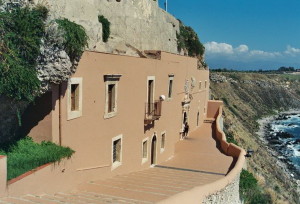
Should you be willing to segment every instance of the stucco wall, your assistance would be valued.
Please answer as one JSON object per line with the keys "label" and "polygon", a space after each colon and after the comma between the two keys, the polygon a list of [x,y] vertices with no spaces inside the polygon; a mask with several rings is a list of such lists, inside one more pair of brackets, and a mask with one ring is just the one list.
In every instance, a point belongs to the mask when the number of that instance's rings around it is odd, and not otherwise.
{"label": "stucco wall", "polygon": [[228,185],[223,189],[207,197],[202,203],[207,204],[221,204],[225,203],[236,204],[241,204],[241,203],[239,195],[239,182],[240,178],[239,177],[240,175],[238,174],[233,182]]}
{"label": "stucco wall", "polygon": [[6,188],[7,172],[7,157],[5,156],[0,155],[0,196],[4,196],[6,192]]}
{"label": "stucco wall", "polygon": [[[197,114],[199,110],[199,127],[206,116],[205,109],[208,97],[208,87],[199,89],[198,82],[208,80],[209,70],[197,70],[197,59],[161,52],[161,59],[150,59],[91,52],[85,52],[79,64],[78,69],[72,78],[82,78],[82,116],[68,121],[67,100],[67,83],[62,84],[61,89],[57,86],[52,87],[52,110],[49,116],[45,116],[44,120],[51,118],[52,141],[70,147],[76,151],[71,160],[58,165],[53,165],[46,167],[39,171],[10,185],[7,192],[11,195],[19,195],[27,193],[64,191],[76,186],[76,184],[96,179],[112,177],[113,176],[150,167],[151,140],[156,133],[157,147],[156,151],[158,163],[166,160],[174,154],[175,144],[180,138],[180,131],[182,127],[183,113],[182,103],[186,97],[185,87],[189,87],[188,93],[191,97],[188,119],[191,131],[197,128]],[[147,99],[147,76],[155,77],[155,85],[154,98],[158,100],[160,95],[168,96],[169,74],[174,75],[172,99],[167,99],[162,102],[162,116],[151,125],[146,127],[144,122],[145,106]],[[105,119],[105,82],[103,77],[108,74],[122,74],[118,83],[117,100],[118,111],[116,115],[110,119]],[[122,165],[114,169],[112,167],[112,139],[122,134]],[[142,163],[142,143],[144,139],[148,139],[148,161]],[[161,135],[164,131],[166,134],[165,149],[161,152]],[[44,127],[37,125],[31,136],[36,138],[35,132],[39,132],[39,128]],[[191,88],[191,81],[195,81],[193,90]],[[53,179],[54,175],[59,179]],[[39,181],[44,183],[39,185]]]}
{"label": "stucco wall", "polygon": [[[179,31],[179,24],[178,20],[168,13],[158,7],[157,1],[149,0],[120,0],[122,1],[111,0],[35,0],[35,2],[45,4],[50,8],[50,12],[53,18],[58,18],[63,17],[80,24],[84,26],[90,38],[89,45],[89,49],[97,51],[130,55],[138,55],[129,47],[125,45],[128,44],[140,50],[160,50],[173,53],[177,53],[176,31]],[[102,42],[102,25],[98,20],[98,15],[104,15],[111,23],[111,34],[107,43]]]}

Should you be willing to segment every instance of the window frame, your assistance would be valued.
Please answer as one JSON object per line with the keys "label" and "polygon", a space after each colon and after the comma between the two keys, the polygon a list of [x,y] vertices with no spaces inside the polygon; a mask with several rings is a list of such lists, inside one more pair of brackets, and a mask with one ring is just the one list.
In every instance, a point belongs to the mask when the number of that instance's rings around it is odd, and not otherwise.
{"label": "window frame", "polygon": [[[75,78],[71,78],[68,80],[67,95],[67,120],[70,120],[78,118],[82,116],[82,103],[83,89],[83,81],[82,77],[73,77]],[[72,110],[72,101],[71,97],[72,95],[71,90],[71,86],[74,84],[78,84],[78,105],[78,109],[76,110]]]}
{"label": "window frame", "polygon": [[[112,74],[110,75],[104,75],[105,87],[105,109],[104,118],[107,119],[111,118],[117,115],[118,105],[117,107],[118,93],[118,86],[120,78],[123,75],[117,74]],[[109,112],[109,87],[110,85],[114,85],[114,96],[111,97],[115,100],[113,100],[113,106],[112,104],[113,110]]]}
{"label": "window frame", "polygon": [[[162,131],[164,132],[161,132],[161,136],[160,147],[160,153],[164,152],[166,147],[166,131]],[[164,145],[162,148],[162,140],[164,134]]]}
{"label": "window frame", "polygon": [[[149,155],[149,141],[148,143],[149,140],[148,136],[147,138],[145,138],[142,142],[142,164],[146,163],[148,161]],[[146,145],[147,149],[147,155],[144,159],[144,142],[145,142],[147,143],[147,147]]]}
{"label": "window frame", "polygon": [[[112,164],[111,166],[112,170],[113,170],[122,165],[122,159],[123,143],[123,136],[122,134],[117,136],[113,138],[112,137],[111,156],[111,160]],[[120,161],[114,161],[114,142],[118,140],[120,140],[121,144],[120,153]]]}
{"label": "window frame", "polygon": [[153,103],[154,103],[155,97],[155,76],[147,76],[147,83],[146,87],[147,85],[146,100],[148,104],[149,100],[149,96],[150,98],[149,93],[149,81],[153,80],[151,81],[153,81],[153,85],[152,90],[153,88],[152,92],[153,91],[151,100],[149,101]]}
{"label": "window frame", "polygon": [[[169,81],[168,85],[168,89],[167,98],[168,100],[172,100],[173,96],[172,98],[173,94],[174,80],[174,74],[169,74],[169,78],[168,83]],[[172,85],[170,82],[172,81]],[[171,86],[169,85],[171,84]],[[171,95],[170,93],[171,91]]]}

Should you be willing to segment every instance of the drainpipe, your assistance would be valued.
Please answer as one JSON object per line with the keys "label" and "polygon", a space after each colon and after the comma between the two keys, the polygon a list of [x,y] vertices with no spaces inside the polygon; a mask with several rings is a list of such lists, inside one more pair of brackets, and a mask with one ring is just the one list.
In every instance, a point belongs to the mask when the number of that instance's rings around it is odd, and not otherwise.
{"label": "drainpipe", "polygon": [[62,87],[62,83],[60,84],[59,85],[59,143],[60,147],[62,145],[62,141],[61,137],[62,133],[62,126],[61,128],[62,124],[62,120],[61,118],[62,116],[61,117],[62,113],[62,109],[61,111],[62,107],[62,97],[61,99],[62,93],[62,89],[61,91]]}

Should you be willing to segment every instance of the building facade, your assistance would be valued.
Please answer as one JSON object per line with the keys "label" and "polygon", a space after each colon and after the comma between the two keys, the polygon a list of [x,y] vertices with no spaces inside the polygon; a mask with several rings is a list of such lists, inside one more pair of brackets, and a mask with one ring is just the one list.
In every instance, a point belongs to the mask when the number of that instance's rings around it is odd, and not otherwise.
{"label": "building facade", "polygon": [[52,91],[37,100],[35,104],[30,107],[24,115],[22,132],[32,137],[37,141],[49,140],[61,145],[70,147],[77,152],[72,158],[73,171],[95,171],[95,175],[102,175],[106,177],[146,168],[152,165],[169,159],[174,153],[175,145],[182,137],[184,123],[188,122],[191,131],[200,126],[206,117],[209,88],[209,70],[197,70],[197,59],[163,52],[155,52],[155,58],[140,58],[93,52],[85,52],[74,75],[69,81],[59,86],[54,84]]}

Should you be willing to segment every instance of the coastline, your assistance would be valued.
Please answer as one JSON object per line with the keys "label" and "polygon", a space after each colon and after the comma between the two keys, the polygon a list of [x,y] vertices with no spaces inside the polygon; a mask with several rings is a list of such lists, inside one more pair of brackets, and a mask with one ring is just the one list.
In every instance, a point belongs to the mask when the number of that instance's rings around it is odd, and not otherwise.
{"label": "coastline", "polygon": [[279,151],[278,151],[274,145],[270,144],[268,139],[267,138],[267,137],[270,133],[269,125],[281,115],[283,115],[300,114],[300,110],[298,109],[292,109],[287,111],[279,112],[277,114],[265,117],[258,120],[257,121],[259,124],[259,129],[256,133],[259,137],[263,144],[269,152],[276,160],[276,164],[281,167],[284,173],[285,173],[285,177],[297,184],[297,192],[300,193],[300,172],[293,166],[288,162],[288,158]]}

